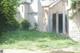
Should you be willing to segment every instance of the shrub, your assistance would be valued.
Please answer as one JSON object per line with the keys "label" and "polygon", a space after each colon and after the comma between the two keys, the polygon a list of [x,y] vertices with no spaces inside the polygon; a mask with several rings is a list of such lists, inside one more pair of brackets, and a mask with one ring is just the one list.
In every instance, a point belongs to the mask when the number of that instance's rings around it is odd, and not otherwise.
{"label": "shrub", "polygon": [[[16,8],[17,8],[18,0],[0,0],[0,33],[8,30],[13,30],[14,28],[17,28],[18,24],[14,18],[16,14]],[[13,29],[12,29],[13,28]]]}
{"label": "shrub", "polygon": [[38,24],[36,22],[35,25],[34,29],[37,30],[38,28]]}
{"label": "shrub", "polygon": [[38,24],[36,23],[34,23],[34,27],[29,29],[31,30],[29,31],[38,31]]}
{"label": "shrub", "polygon": [[7,29],[6,30],[10,31],[14,31],[18,29],[20,25],[19,24],[16,20],[14,20],[8,24],[7,25]]}
{"label": "shrub", "polygon": [[21,24],[19,25],[22,27],[19,27],[23,30],[29,30],[30,24],[28,21],[29,20],[23,20]]}
{"label": "shrub", "polygon": [[[7,22],[1,21],[0,22],[0,26],[1,24],[0,28],[0,32],[13,31],[18,29],[19,27],[19,23],[14,19],[16,18],[11,18],[8,22],[6,18],[6,21]],[[0,17],[1,20],[5,20],[5,19],[1,19]],[[3,18],[4,18],[4,17],[3,16]]]}

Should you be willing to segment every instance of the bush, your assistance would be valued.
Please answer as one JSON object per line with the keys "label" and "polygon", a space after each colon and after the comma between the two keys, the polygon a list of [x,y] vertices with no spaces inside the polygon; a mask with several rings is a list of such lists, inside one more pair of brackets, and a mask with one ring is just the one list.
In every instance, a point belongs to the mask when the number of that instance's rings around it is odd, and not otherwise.
{"label": "bush", "polygon": [[30,30],[33,31],[38,31],[38,24],[36,23],[34,23],[34,27]]}
{"label": "bush", "polygon": [[0,33],[5,32],[3,31],[8,31],[11,30],[9,31],[14,30],[18,27],[18,24],[14,18],[15,18],[17,5],[18,5],[18,0],[0,0]]}
{"label": "bush", "polygon": [[[19,27],[19,23],[14,19],[16,18],[12,18],[11,20],[5,22],[3,21],[0,22],[1,27],[0,25],[0,32],[13,31],[18,29]],[[3,18],[4,18],[4,17],[3,16]],[[1,18],[1,20],[2,20],[2,19]],[[7,19],[6,18],[6,20],[7,20]]]}
{"label": "bush", "polygon": [[10,31],[14,31],[18,29],[20,25],[19,24],[16,20],[14,20],[8,24],[7,25],[7,29],[5,30]]}
{"label": "bush", "polygon": [[27,20],[23,20],[21,24],[20,23],[20,28],[23,30],[29,30],[30,24]]}

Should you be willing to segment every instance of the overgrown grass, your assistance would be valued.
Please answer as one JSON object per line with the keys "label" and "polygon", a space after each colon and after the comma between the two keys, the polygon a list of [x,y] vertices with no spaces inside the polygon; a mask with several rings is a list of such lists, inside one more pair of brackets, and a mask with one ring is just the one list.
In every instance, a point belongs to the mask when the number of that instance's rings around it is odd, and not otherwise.
{"label": "overgrown grass", "polygon": [[58,34],[53,33],[49,33],[43,32],[45,33],[41,32],[29,31],[16,31],[14,32],[8,32],[3,34],[0,38],[0,48],[17,48],[21,49],[19,48],[24,49],[45,49],[54,48],[58,48],[71,47],[80,47],[79,44],[77,46],[76,43],[70,40],[70,39]]}

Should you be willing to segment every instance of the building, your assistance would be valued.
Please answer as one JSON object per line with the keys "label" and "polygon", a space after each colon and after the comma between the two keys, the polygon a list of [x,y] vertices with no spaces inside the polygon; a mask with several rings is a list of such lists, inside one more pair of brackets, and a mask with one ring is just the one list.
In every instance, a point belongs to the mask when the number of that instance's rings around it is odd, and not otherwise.
{"label": "building", "polygon": [[31,24],[33,29],[35,25],[36,22],[38,25],[38,30],[44,32],[52,32],[65,34],[69,35],[69,38],[70,36],[73,40],[78,41],[80,41],[80,23],[79,19],[80,21],[80,17],[79,13],[73,16],[73,19],[69,18],[72,14],[73,13],[72,10],[67,10],[71,8],[71,4],[70,0],[23,0],[18,8],[18,14],[17,12],[18,17],[17,15],[17,20],[19,20],[19,21],[23,19],[21,18],[27,19]]}
{"label": "building", "polygon": [[16,19],[21,22],[23,20],[21,19],[26,19],[31,23],[32,27],[30,28],[34,28],[36,22],[38,26],[38,30],[44,32],[52,32],[64,34],[70,35],[68,36],[71,37],[73,40],[78,41],[80,40],[80,20],[79,22],[80,18],[80,15],[78,14],[74,15],[73,18],[74,19],[69,18],[72,14],[72,10],[68,10],[71,8],[70,2],[71,4],[70,0],[22,0],[20,6],[18,8],[17,14],[17,18]]}
{"label": "building", "polygon": [[38,25],[38,30],[40,31],[47,32],[51,32],[62,33],[67,34],[68,32],[68,24],[67,11],[67,7],[66,9],[67,4],[67,0],[23,0],[18,8],[17,16],[18,14],[17,19],[18,20],[20,20],[18,21],[23,20],[19,18],[23,18],[29,20],[30,24],[31,22],[32,28],[34,28],[36,22]]}

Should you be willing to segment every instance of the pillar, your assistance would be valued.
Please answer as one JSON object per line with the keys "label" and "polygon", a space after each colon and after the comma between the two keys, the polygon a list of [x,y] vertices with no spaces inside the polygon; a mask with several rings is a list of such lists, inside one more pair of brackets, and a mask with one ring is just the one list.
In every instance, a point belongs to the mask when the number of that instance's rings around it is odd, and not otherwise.
{"label": "pillar", "polygon": [[59,33],[59,26],[58,28],[59,24],[58,22],[59,20],[58,21],[58,17],[59,19],[58,14],[56,14],[56,32]]}

